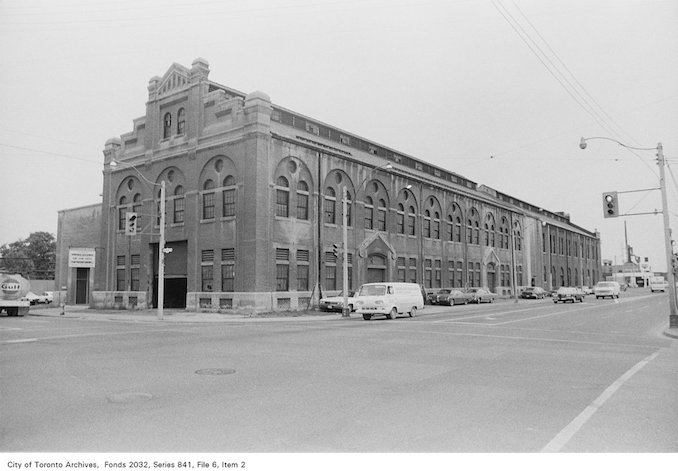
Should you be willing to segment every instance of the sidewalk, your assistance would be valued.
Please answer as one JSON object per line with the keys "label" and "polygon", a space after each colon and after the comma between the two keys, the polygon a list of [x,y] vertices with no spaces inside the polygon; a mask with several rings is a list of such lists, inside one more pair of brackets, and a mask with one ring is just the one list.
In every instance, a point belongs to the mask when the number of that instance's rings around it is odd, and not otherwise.
{"label": "sidewalk", "polygon": [[[311,321],[341,319],[341,313],[316,311],[315,310],[287,312],[265,313],[254,313],[250,310],[241,310],[224,313],[187,311],[183,309],[164,309],[162,319],[158,317],[157,309],[131,310],[100,310],[92,309],[87,306],[78,306],[68,305],[63,309],[57,306],[30,308],[28,316],[57,317],[69,319],[112,320],[131,322],[201,323],[238,322],[252,322]],[[356,314],[352,313],[352,318],[358,318]]]}

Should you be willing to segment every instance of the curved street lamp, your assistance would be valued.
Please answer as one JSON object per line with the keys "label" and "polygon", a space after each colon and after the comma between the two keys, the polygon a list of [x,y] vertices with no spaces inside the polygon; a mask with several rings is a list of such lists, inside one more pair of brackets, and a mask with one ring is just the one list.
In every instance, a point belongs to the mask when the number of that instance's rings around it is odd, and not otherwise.
{"label": "curved street lamp", "polygon": [[142,174],[134,165],[124,162],[113,160],[109,163],[113,167],[123,165],[136,171],[141,178],[153,186],[160,186],[160,230],[159,239],[158,262],[158,289],[157,312],[157,319],[163,320],[164,294],[164,267],[165,245],[165,212],[166,208],[165,195],[165,181],[161,180],[160,184],[151,181]]}
{"label": "curved street lamp", "polygon": [[611,141],[623,147],[635,150],[650,151],[656,151],[657,161],[659,168],[660,189],[662,202],[662,210],[664,229],[664,234],[665,250],[667,269],[667,276],[669,287],[669,324],[670,328],[678,328],[678,316],[675,279],[672,267],[673,254],[672,250],[671,235],[665,180],[665,161],[662,143],[658,143],[656,147],[645,148],[629,146],[615,139],[607,137],[591,137],[587,138],[581,137],[579,147],[584,150],[587,146],[587,141],[592,140],[599,139]]}
{"label": "curved street lamp", "polygon": [[[347,188],[344,184],[342,192],[342,243],[343,247],[342,258],[343,286],[343,298],[342,317],[350,317],[350,310],[348,306],[348,254],[347,250],[348,242],[347,216],[348,198],[348,193]],[[393,167],[391,163],[387,163],[387,164],[371,169],[366,176],[356,188],[355,193],[356,199],[358,193],[362,187],[372,175],[375,171],[382,169],[392,169]]]}

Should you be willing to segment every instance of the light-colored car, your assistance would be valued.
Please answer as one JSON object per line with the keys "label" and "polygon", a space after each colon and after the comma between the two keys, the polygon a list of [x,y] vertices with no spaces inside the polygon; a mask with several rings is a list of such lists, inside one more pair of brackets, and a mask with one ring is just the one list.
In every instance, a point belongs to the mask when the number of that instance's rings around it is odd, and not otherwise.
{"label": "light-colored car", "polygon": [[578,288],[572,287],[560,287],[552,297],[554,303],[563,302],[571,302],[573,303],[577,301],[583,302],[585,295],[583,291]]}
{"label": "light-colored car", "polygon": [[583,291],[585,295],[589,295],[594,294],[594,291],[592,287],[588,286],[584,286],[583,288],[582,286],[582,291]]}
{"label": "light-colored car", "polygon": [[493,303],[496,297],[494,293],[490,292],[488,288],[468,288],[466,291],[467,294],[471,295],[469,302],[475,303],[479,304],[485,302],[489,303]]}
{"label": "light-colored car", "polygon": [[544,299],[546,296],[546,292],[543,288],[539,287],[526,287],[520,292],[520,297],[524,299]]}
{"label": "light-colored car", "polygon": [[23,297],[29,301],[30,305],[43,304],[48,304],[52,302],[53,296],[46,293],[41,295],[38,295],[30,291]]}
{"label": "light-colored car", "polygon": [[620,290],[620,286],[618,282],[610,281],[601,281],[596,284],[594,288],[594,292],[596,299],[608,297],[613,298],[619,298]]}
{"label": "light-colored car", "polygon": [[378,283],[370,283],[364,284],[360,287],[356,301],[356,309],[359,314],[362,314],[364,320],[370,320],[374,315],[385,316],[390,319],[395,319],[399,313],[407,313],[410,317],[414,317],[419,309],[424,309],[424,296],[421,287],[417,284],[413,283],[395,282],[380,282]]}
{"label": "light-colored car", "polygon": [[[342,312],[344,304],[343,291],[340,295],[331,297],[321,298],[319,305],[320,310],[325,311],[333,311]],[[349,312],[353,312],[355,309],[355,291],[349,291],[348,296],[348,306]]]}
{"label": "light-colored car", "polygon": [[446,293],[438,295],[438,304],[453,305],[464,304],[468,304],[472,298],[471,294],[466,293],[459,289],[445,289]]}

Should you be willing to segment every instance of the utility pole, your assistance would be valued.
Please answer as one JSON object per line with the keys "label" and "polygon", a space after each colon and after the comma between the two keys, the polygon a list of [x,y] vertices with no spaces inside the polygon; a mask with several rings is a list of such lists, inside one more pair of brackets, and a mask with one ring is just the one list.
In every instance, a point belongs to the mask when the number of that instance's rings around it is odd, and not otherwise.
{"label": "utility pole", "polygon": [[342,317],[350,317],[350,309],[348,306],[348,249],[347,251],[348,243],[348,233],[347,226],[348,222],[347,215],[348,202],[347,187],[344,185],[342,192],[342,260],[343,282],[343,298]]}
{"label": "utility pole", "polygon": [[670,309],[669,318],[669,322],[670,328],[678,328],[678,318],[676,294],[675,276],[672,267],[673,253],[671,239],[671,233],[667,200],[667,196],[665,178],[665,162],[662,143],[658,143],[657,148],[657,155],[660,172],[660,187],[662,200],[665,248],[666,254],[668,288],[669,294],[669,305]]}

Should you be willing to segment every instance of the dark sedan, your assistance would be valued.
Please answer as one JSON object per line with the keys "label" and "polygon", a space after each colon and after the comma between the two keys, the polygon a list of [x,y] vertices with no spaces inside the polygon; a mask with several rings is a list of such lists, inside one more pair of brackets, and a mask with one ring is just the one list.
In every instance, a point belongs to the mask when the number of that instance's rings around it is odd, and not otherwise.
{"label": "dark sedan", "polygon": [[437,298],[437,304],[455,305],[460,304],[468,304],[472,299],[472,295],[469,294],[457,289],[446,289],[440,291]]}
{"label": "dark sedan", "polygon": [[582,302],[584,301],[584,297],[585,295],[583,291],[577,288],[569,287],[560,287],[553,296],[554,303],[563,302],[571,302],[573,303],[577,301]]}
{"label": "dark sedan", "polygon": [[547,294],[543,288],[537,287],[526,287],[520,292],[520,297],[524,299],[544,299]]}

